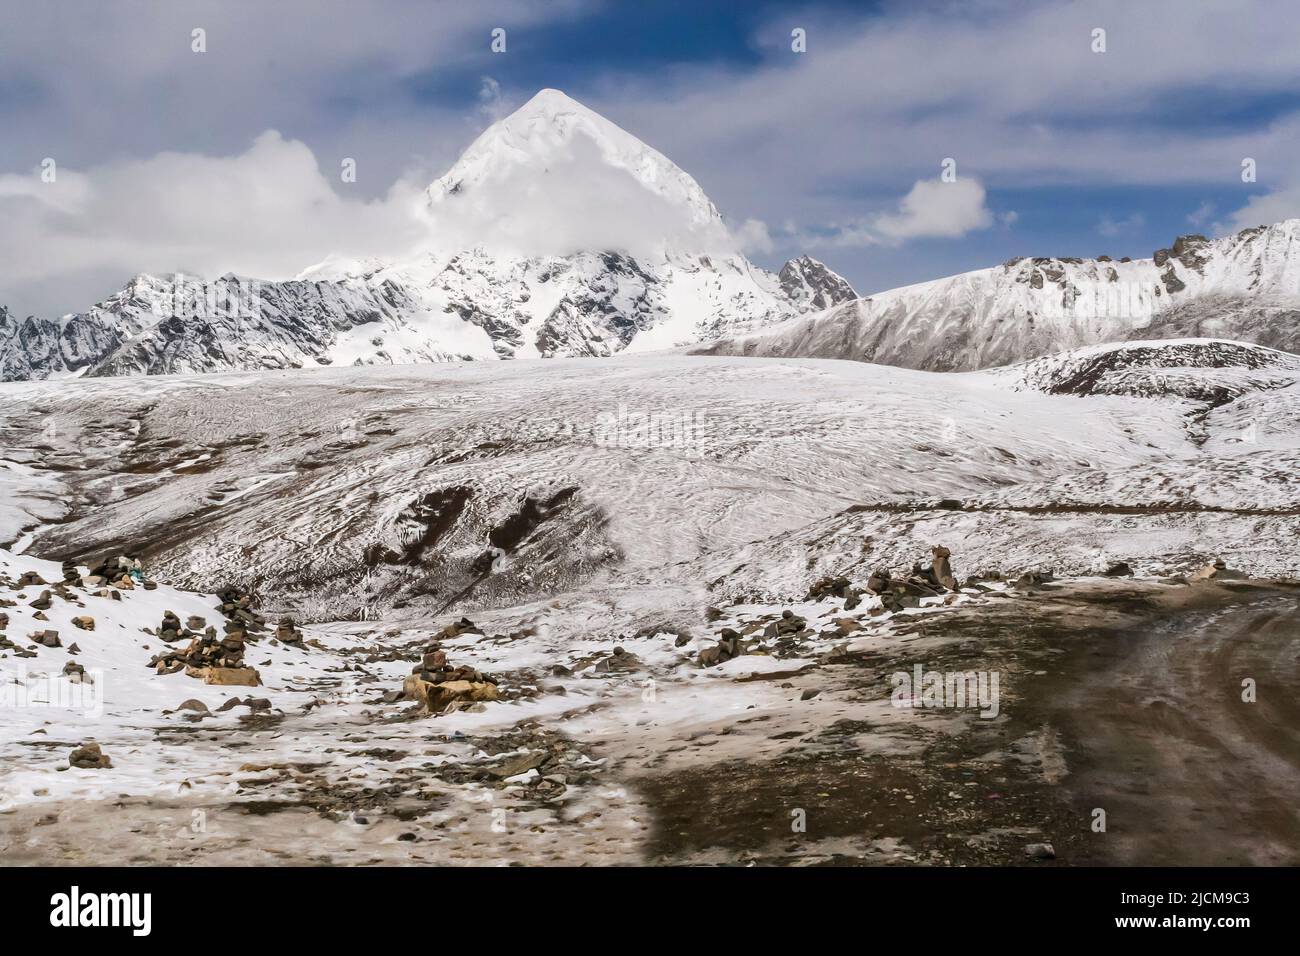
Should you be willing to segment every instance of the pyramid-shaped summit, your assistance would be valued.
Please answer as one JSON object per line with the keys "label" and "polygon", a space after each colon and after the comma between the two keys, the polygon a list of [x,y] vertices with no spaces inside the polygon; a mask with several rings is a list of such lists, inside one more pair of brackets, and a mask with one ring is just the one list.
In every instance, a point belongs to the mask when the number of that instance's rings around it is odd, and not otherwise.
{"label": "pyramid-shaped summit", "polygon": [[582,147],[592,148],[607,169],[620,171],[651,193],[683,212],[697,227],[722,223],[718,211],[695,180],[660,152],[559,90],[542,89],[512,114],[490,126],[469,146],[451,169],[428,188],[427,195],[431,208],[453,198],[498,186],[510,179],[525,176],[551,175],[566,169],[582,174],[584,168],[576,160]]}

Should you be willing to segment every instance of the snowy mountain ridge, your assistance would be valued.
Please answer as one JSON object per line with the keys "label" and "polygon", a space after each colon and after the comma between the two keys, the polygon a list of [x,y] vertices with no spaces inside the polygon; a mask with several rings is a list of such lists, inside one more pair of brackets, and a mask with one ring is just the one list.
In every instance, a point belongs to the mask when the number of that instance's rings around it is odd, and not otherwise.
{"label": "snowy mountain ridge", "polygon": [[1051,353],[1104,342],[1193,337],[1230,338],[1296,352],[1300,342],[1300,219],[1291,219],[1212,241],[1196,234],[1179,237],[1170,248],[1157,250],[1151,259],[1015,258],[999,266],[882,292],[750,334],[729,338],[701,350],[706,353],[763,356],[843,358],[936,371],[956,371],[1000,366]]}

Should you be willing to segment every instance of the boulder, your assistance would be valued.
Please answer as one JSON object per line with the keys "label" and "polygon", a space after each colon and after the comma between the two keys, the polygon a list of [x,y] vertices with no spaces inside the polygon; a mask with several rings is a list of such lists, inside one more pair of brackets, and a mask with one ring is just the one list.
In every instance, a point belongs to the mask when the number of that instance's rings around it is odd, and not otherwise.
{"label": "boulder", "polygon": [[499,700],[496,684],[485,681],[454,680],[435,683],[422,679],[418,673],[407,676],[403,684],[403,693],[406,698],[418,702],[427,713],[441,713],[454,701],[482,702]]}
{"label": "boulder", "polygon": [[83,615],[72,618],[71,624],[79,629],[87,631],[95,631],[95,621],[93,617],[88,615]]}
{"label": "boulder", "polygon": [[112,767],[111,760],[103,753],[99,744],[92,742],[86,742],[71,752],[69,759],[70,767],[78,769],[107,769]]}
{"label": "boulder", "polygon": [[260,674],[254,667],[244,667],[211,667],[186,669],[190,676],[202,677],[204,684],[226,686],[261,686]]}

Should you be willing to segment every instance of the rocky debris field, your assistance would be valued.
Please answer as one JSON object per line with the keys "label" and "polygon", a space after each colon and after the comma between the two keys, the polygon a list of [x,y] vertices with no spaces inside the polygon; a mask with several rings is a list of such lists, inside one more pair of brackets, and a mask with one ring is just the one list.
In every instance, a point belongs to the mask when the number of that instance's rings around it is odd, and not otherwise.
{"label": "rocky debris field", "polygon": [[[922,863],[1072,864],[1105,861],[1121,845],[1092,842],[1072,788],[1079,720],[1033,688],[1074,681],[1063,661],[1088,662],[1085,642],[1130,633],[1141,621],[1250,601],[1288,599],[1285,587],[1251,584],[1212,562],[1196,575],[1159,582],[1120,576],[1054,583],[1048,571],[1007,578],[963,574],[958,556],[936,545],[922,563],[818,580],[798,602],[723,604],[669,615],[635,591],[496,611],[427,628],[411,621],[268,627],[249,594],[231,588],[207,597],[131,579],[132,588],[95,587],[93,569],[6,555],[0,585],[11,635],[40,613],[60,634],[74,617],[94,617],[96,629],[76,631],[85,650],[11,639],[3,654],[24,662],[27,691],[52,696],[74,662],[99,695],[62,708],[25,706],[0,738],[0,846],[10,862],[455,862]],[[1001,677],[998,713],[898,705],[890,677],[918,665],[944,671],[996,671]],[[261,683],[248,695],[212,674],[254,668]]]}

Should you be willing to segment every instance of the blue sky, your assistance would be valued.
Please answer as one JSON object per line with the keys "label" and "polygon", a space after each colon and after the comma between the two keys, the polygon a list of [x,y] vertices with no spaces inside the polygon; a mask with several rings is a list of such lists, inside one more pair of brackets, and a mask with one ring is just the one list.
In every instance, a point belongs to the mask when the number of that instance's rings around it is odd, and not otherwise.
{"label": "blue sky", "polygon": [[[769,267],[805,250],[831,264],[864,293],[993,264],[1018,255],[1148,255],[1183,232],[1219,233],[1300,214],[1300,8],[1285,0],[900,3],[529,0],[436,3],[411,0],[250,2],[66,0],[0,12],[0,260],[0,302],[25,312],[78,308],[110,292],[134,271],[175,269],[290,274],[351,239],[384,233],[380,206],[407,185],[437,177],[484,126],[546,87],[560,88],[665,153],[697,179],[732,224],[760,224],[749,255]],[[927,191],[945,158],[956,160],[960,190]],[[58,191],[30,185],[47,157],[62,171]],[[342,156],[357,159],[358,182],[344,185],[331,174]],[[505,54],[488,48],[494,27],[508,31]],[[791,51],[790,32],[806,30],[807,53]],[[207,52],[190,49],[195,27],[206,29]],[[1256,161],[1257,181],[1242,182],[1241,162]],[[1105,30],[1106,51],[1093,49],[1098,28]]]}

